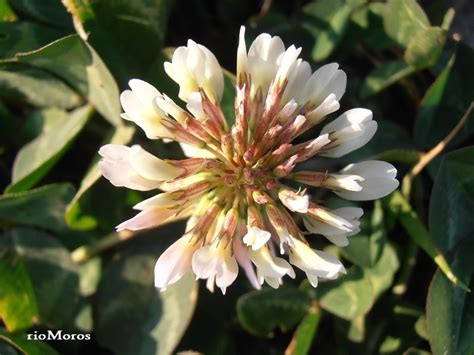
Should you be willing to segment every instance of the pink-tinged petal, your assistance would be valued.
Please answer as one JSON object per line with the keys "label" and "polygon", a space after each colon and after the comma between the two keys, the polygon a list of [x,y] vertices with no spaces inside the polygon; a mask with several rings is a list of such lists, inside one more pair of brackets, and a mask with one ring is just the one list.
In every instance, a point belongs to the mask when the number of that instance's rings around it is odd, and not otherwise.
{"label": "pink-tinged petal", "polygon": [[217,260],[215,247],[211,245],[207,245],[198,249],[194,254],[192,260],[192,267],[193,271],[198,279],[206,279],[210,277],[215,274],[215,270],[218,260]]}
{"label": "pink-tinged petal", "polygon": [[187,272],[191,269],[191,261],[192,253],[195,249],[188,236],[183,236],[174,243],[160,256],[155,265],[154,272],[155,287],[159,288],[163,290],[167,288],[170,285],[176,282]]}
{"label": "pink-tinged petal", "polygon": [[177,213],[177,209],[161,208],[150,208],[142,211],[132,218],[123,222],[116,227],[117,231],[125,230],[126,229],[132,231],[142,230],[158,226]]}
{"label": "pink-tinged petal", "polygon": [[109,180],[113,185],[121,187],[122,186],[141,191],[145,191],[158,188],[160,186],[160,182],[147,179],[137,173],[132,166],[130,159],[130,148],[122,145],[110,144],[100,147],[99,154],[104,158],[98,163],[103,176]]}
{"label": "pink-tinged petal", "polygon": [[233,244],[233,251],[236,259],[239,264],[243,269],[248,279],[252,285],[256,289],[261,289],[261,286],[257,279],[257,277],[247,252],[248,248],[243,245],[241,238],[235,237]]}

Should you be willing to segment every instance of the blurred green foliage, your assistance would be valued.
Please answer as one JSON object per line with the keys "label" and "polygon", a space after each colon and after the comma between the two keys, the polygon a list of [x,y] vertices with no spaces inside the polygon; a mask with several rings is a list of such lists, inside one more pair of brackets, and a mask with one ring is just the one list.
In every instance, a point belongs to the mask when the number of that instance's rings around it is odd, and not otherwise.
{"label": "blurred green foliage", "polygon": [[[320,353],[343,354],[472,354],[474,350],[474,297],[456,284],[474,287],[472,209],[474,205],[474,121],[470,116],[457,135],[419,177],[405,179],[404,189],[373,205],[366,203],[361,235],[352,237],[348,248],[331,250],[344,259],[349,275],[314,289],[299,276],[278,290],[253,291],[242,275],[225,296],[204,291],[190,275],[160,294],[153,287],[153,263],[184,228],[180,223],[159,228],[117,245],[107,245],[116,224],[130,215],[133,203],[149,195],[115,188],[102,180],[97,165],[97,148],[108,142],[123,144],[137,142],[162,157],[175,158],[181,155],[177,145],[146,141],[144,134],[120,119],[119,93],[130,78],[142,78],[177,100],[177,88],[164,73],[163,64],[169,54],[167,47],[177,47],[191,38],[213,50],[224,69],[234,72],[238,29],[244,23],[251,38],[264,31],[282,37],[285,43],[304,47],[302,56],[315,68],[326,62],[337,61],[348,74],[348,86],[341,108],[369,107],[379,122],[379,132],[367,146],[341,159],[341,163],[375,157],[396,163],[400,181],[425,153],[448,135],[474,99],[474,51],[451,26],[470,14],[456,13],[443,1],[387,0],[242,1],[100,0],[0,0],[0,183],[3,193],[0,199],[0,354],[167,354],[190,349],[208,354],[299,354]],[[71,333],[92,333],[91,341],[53,341],[27,340],[28,333],[59,329]],[[233,120],[233,76],[228,74],[222,106],[227,118]]]}

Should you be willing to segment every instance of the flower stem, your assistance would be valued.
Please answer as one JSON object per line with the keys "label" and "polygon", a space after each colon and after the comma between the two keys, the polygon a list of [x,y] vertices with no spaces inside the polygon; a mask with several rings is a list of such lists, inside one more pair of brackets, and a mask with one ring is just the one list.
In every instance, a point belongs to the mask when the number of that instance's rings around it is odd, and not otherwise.
{"label": "flower stem", "polygon": [[108,235],[89,245],[83,245],[71,252],[71,258],[75,263],[79,264],[84,262],[101,253],[106,250],[111,248],[119,244],[136,236],[139,232],[133,232],[126,230],[119,232],[115,232]]}
{"label": "flower stem", "polygon": [[408,175],[412,178],[416,176],[437,156],[441,153],[453,138],[457,135],[468,119],[470,114],[474,108],[474,101],[471,103],[458,123],[446,137],[433,148],[422,156],[418,163],[416,164]]}

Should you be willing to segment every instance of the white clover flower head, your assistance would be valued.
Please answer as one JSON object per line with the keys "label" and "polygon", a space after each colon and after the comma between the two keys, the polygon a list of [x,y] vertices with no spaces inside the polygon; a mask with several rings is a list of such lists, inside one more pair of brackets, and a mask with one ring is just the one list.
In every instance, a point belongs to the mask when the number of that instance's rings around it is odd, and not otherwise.
{"label": "white clover flower head", "polygon": [[[112,184],[142,191],[158,189],[165,191],[134,206],[140,212],[134,217],[118,225],[117,230],[139,230],[155,227],[168,221],[189,217],[185,233],[159,257],[155,269],[155,285],[163,291],[190,270],[199,278],[207,280],[207,287],[212,291],[216,284],[224,293],[237,277],[240,265],[254,287],[259,289],[264,282],[277,289],[285,275],[295,278],[294,266],[304,271],[312,285],[316,287],[319,279],[333,279],[345,272],[344,266],[336,257],[310,247],[305,235],[294,221],[292,214],[300,214],[309,233],[320,234],[338,246],[348,245],[348,237],[359,232],[359,220],[363,212],[360,208],[348,207],[330,210],[311,200],[304,187],[311,186],[327,189],[346,199],[360,201],[378,199],[397,189],[396,169],[388,163],[380,161],[368,161],[351,164],[337,172],[294,171],[296,164],[319,155],[336,159],[363,146],[374,136],[377,127],[370,110],[359,108],[349,110],[322,128],[318,137],[299,144],[292,143],[294,139],[322,122],[327,115],[337,110],[346,86],[346,74],[334,63],[322,66],[312,74],[310,64],[298,58],[302,49],[291,46],[286,49],[280,37],[260,34],[247,50],[244,26],[240,30],[237,58],[235,117],[225,117],[219,103],[223,94],[223,73],[216,58],[207,48],[190,40],[186,46],[177,48],[170,63],[165,63],[165,71],[179,86],[179,98],[185,102],[185,109],[144,81],[134,79],[129,82],[131,90],[124,91],[120,98],[124,111],[123,118],[134,122],[143,129],[148,138],[178,141],[188,159],[179,160],[161,160],[138,146],[106,145],[100,149],[102,173]],[[300,189],[292,189],[295,184],[302,184]],[[294,181],[287,185],[281,179]]]}

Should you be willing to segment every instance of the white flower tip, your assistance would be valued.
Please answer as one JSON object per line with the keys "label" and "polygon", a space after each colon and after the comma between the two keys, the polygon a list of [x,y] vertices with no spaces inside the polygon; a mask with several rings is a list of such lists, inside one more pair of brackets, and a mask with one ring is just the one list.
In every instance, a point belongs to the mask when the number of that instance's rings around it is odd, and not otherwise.
{"label": "white flower tip", "polygon": [[245,235],[243,239],[243,241],[247,246],[252,247],[252,250],[256,251],[265,245],[271,237],[271,233],[267,231],[261,229],[257,227],[251,227]]}
{"label": "white flower tip", "polygon": [[293,279],[296,277],[296,274],[293,268],[290,266],[287,273],[288,276]]}
{"label": "white flower tip", "polygon": [[244,39],[245,37],[245,33],[246,27],[243,25],[241,25],[239,31],[239,39]]}

